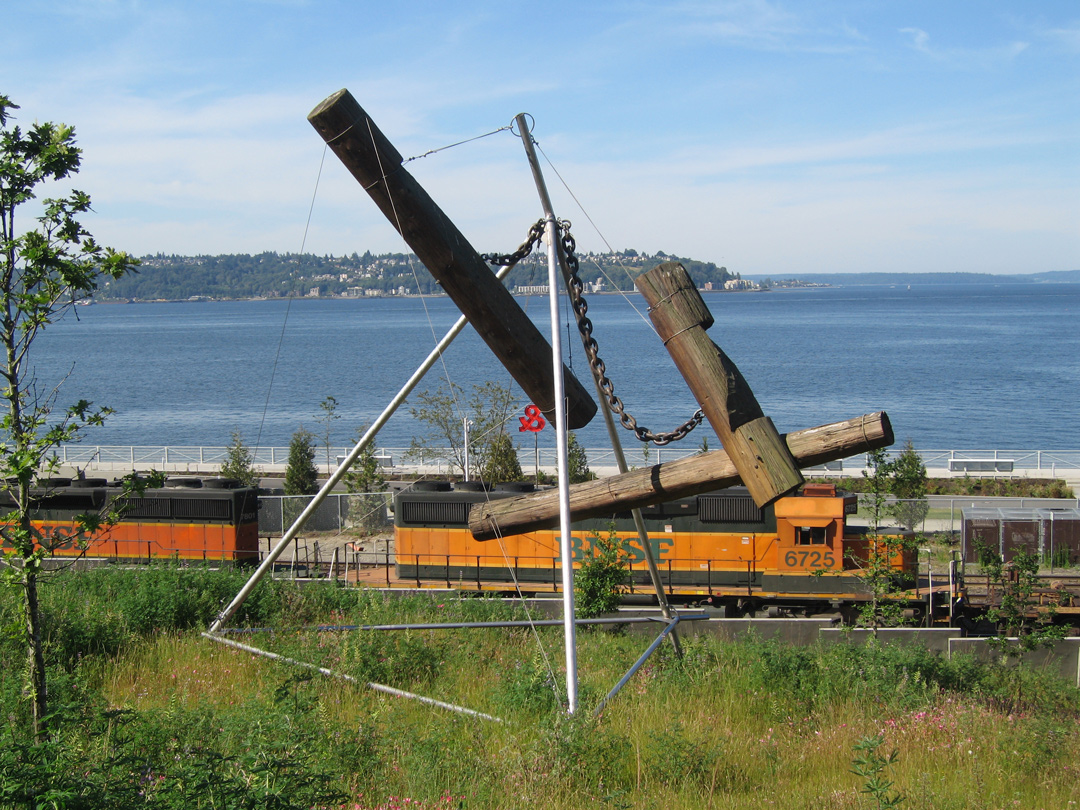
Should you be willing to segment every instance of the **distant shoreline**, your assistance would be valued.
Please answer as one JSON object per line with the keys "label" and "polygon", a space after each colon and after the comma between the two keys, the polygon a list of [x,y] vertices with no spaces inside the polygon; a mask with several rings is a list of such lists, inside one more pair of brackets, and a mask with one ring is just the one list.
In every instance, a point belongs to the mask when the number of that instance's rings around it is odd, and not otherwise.
{"label": "distant shoreline", "polygon": [[[1031,276],[994,276],[986,274],[915,274],[903,277],[910,280],[865,280],[869,274],[847,274],[853,277],[848,283],[809,281],[810,278],[777,282],[771,287],[747,290],[699,289],[702,295],[723,295],[748,294],[815,289],[841,289],[845,287],[876,287],[933,286],[981,284],[1017,284],[1021,285],[1080,284],[1080,271],[1055,271],[1064,274],[1066,278],[1047,278],[1048,274],[1038,274]],[[289,297],[221,297],[199,296],[194,298],[160,299],[127,299],[95,298],[86,302],[80,302],[79,306],[163,303],[207,303],[249,301],[288,301]],[[348,300],[433,299],[450,297],[444,293],[416,294],[404,294],[365,296],[296,296],[291,300]],[[585,297],[633,295],[634,291],[603,291],[589,294]],[[525,294],[511,293],[517,298],[535,297],[547,294]],[[956,275],[966,276],[960,280]]]}

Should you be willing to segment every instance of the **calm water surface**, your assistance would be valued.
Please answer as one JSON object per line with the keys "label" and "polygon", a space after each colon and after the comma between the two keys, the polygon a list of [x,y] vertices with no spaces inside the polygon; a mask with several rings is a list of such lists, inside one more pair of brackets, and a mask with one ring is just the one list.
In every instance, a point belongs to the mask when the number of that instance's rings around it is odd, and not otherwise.
{"label": "calm water surface", "polygon": [[[705,296],[716,321],[709,334],[739,366],[763,407],[783,433],[882,409],[889,413],[900,441],[910,438],[919,448],[1075,449],[1080,446],[1076,416],[1080,377],[1080,284],[968,284],[918,287],[844,287]],[[66,375],[59,402],[85,398],[118,411],[87,440],[98,445],[224,445],[237,427],[250,445],[284,446],[300,424],[319,433],[320,402],[331,394],[339,401],[334,444],[350,443],[358,426],[373,420],[456,319],[457,311],[450,299],[381,299],[103,305],[85,307],[44,333],[35,358],[41,384],[54,384]],[[589,298],[596,337],[617,393],[642,425],[668,431],[690,416],[696,404],[647,319],[642,299],[608,295]],[[511,381],[471,328],[466,330],[419,388],[434,388],[448,378],[467,389],[486,380]],[[405,447],[418,428],[404,407],[385,427],[376,442],[383,447]],[[517,299],[545,335],[550,331],[546,298]],[[562,331],[573,369],[591,391],[579,339]],[[607,444],[600,415],[577,435],[586,447]],[[541,447],[553,441],[553,430],[541,433]],[[686,441],[701,445],[696,433]]]}

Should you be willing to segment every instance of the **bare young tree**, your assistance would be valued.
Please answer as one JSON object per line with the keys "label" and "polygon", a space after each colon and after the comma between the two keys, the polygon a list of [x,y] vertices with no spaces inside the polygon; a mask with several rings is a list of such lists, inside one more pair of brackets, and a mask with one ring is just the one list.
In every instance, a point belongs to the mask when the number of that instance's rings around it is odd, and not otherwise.
{"label": "bare young tree", "polygon": [[410,407],[410,412],[414,419],[427,426],[428,435],[413,439],[407,455],[412,458],[422,458],[434,452],[449,451],[449,462],[464,475],[466,468],[465,428],[464,421],[469,421],[468,466],[470,474],[487,468],[493,451],[501,446],[505,452],[506,441],[498,438],[506,435],[506,425],[519,404],[510,387],[489,381],[481,385],[474,385],[472,394],[466,400],[461,387],[454,384],[445,385],[433,392],[427,390],[417,393],[418,407]]}
{"label": "bare young tree", "polygon": [[332,396],[328,396],[319,404],[323,415],[315,417],[323,427],[322,436],[326,455],[327,475],[331,474],[334,468],[331,457],[333,423],[341,418],[337,412],[337,399]]}

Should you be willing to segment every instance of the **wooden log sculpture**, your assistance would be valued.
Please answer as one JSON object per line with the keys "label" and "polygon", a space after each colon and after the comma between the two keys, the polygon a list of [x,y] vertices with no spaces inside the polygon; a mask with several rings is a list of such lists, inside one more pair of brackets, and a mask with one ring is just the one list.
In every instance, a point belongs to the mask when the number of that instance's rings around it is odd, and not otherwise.
{"label": "wooden log sculpture", "polygon": [[[609,516],[613,513],[739,484],[740,473],[725,451],[719,450],[571,486],[570,507],[572,520]],[[805,468],[892,445],[894,439],[890,421],[883,411],[853,419],[790,433],[781,438],[789,452]],[[470,511],[469,525],[475,539],[482,540],[554,527],[559,521],[558,490],[552,489],[537,493],[476,504]]]}
{"label": "wooden log sculpture", "polygon": [[793,490],[804,482],[799,469],[772,422],[763,412],[747,383],[733,362],[710,340],[705,331],[713,324],[712,316],[683,266],[675,261],[659,265],[638,277],[635,283],[650,306],[650,316],[661,338],[755,502],[760,507]]}
{"label": "wooden log sculpture", "polygon": [[[403,158],[347,90],[342,90],[320,103],[308,116],[309,121],[394,226],[528,396],[550,419],[554,409],[551,347],[471,245],[413,177],[402,166]],[[584,387],[564,365],[568,425],[572,430],[587,425],[596,413],[596,404]]]}

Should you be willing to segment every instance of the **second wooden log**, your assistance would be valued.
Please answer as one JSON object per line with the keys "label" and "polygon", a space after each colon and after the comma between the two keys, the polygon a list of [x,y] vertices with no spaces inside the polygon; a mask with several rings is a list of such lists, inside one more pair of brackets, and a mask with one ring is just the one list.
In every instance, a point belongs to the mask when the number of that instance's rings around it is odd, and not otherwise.
{"label": "second wooden log", "polygon": [[676,262],[666,262],[639,276],[634,283],[650,305],[649,314],[668,351],[759,508],[803,484],[799,469],[772,422],[763,412],[749,386],[734,363],[705,333],[714,320],[684,267]]}

